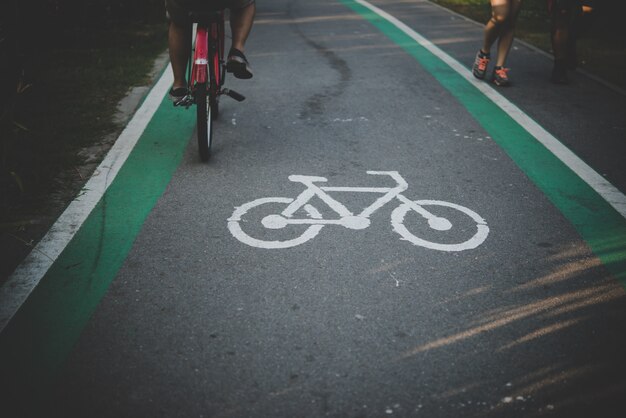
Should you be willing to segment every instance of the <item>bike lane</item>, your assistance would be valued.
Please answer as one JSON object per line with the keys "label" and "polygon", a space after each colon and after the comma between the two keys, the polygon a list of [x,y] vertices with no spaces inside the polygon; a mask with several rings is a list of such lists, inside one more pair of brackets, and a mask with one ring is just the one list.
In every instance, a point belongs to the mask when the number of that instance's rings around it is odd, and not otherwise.
{"label": "bike lane", "polygon": [[[195,119],[189,113],[171,112],[171,104],[161,97],[156,97],[160,103],[127,159],[118,173],[112,174],[107,170],[116,164],[115,159],[126,157],[122,151],[107,165],[99,167],[107,177],[104,181],[106,190],[68,243],[0,335],[0,363],[2,367],[2,385],[6,399],[25,393],[35,393],[39,388],[47,387],[69,352],[124,261],[143,222],[164,190],[181,159],[186,145],[178,135],[189,136],[193,133]],[[71,229],[77,228],[77,214],[62,226]],[[34,275],[39,268],[40,261],[25,266]],[[89,193],[87,189],[76,200],[80,202]],[[61,226],[54,225],[52,233],[64,233],[56,230]],[[115,176],[115,180],[109,181],[108,176]]]}
{"label": "bike lane", "polygon": [[[456,98],[506,152],[509,156],[550,199],[553,203],[572,223],[594,252],[621,282],[626,285],[626,249],[623,244],[626,240],[626,208],[622,195],[614,206],[598,194],[605,185],[601,185],[595,190],[560,160],[532,135],[532,130],[516,122],[501,108],[495,103],[484,96],[451,68],[441,66],[442,61],[387,19],[374,11],[375,7],[365,7],[370,3],[357,1],[344,2],[386,34],[397,44],[402,46],[444,87]],[[615,190],[615,194],[622,194]]]}
{"label": "bike lane", "polygon": [[[524,144],[498,143],[513,155],[519,145],[531,159],[513,159],[541,189],[593,194],[582,184],[550,184],[527,162],[537,158],[559,176],[571,177],[555,159],[528,151],[527,135],[446,69],[395,33],[383,30],[421,63],[417,68],[403,52],[334,2],[276,2],[262,10],[251,49],[262,74],[277,74],[295,58],[297,72],[245,88],[253,105],[224,106],[214,161],[208,166],[198,164],[193,140],[167,191],[147,220],[128,259],[123,258],[132,241],[125,241],[112,262],[102,257],[103,240],[86,256],[86,244],[75,243],[82,253],[52,269],[64,283],[81,283],[80,300],[86,287],[99,293],[90,306],[76,309],[86,321],[121,263],[125,263],[62,375],[61,396],[77,395],[68,404],[107,416],[122,415],[188,416],[230,411],[235,415],[318,415],[325,412],[359,412],[376,416],[389,411],[409,415],[424,408],[434,416],[438,403],[448,405],[442,416],[473,400],[475,413],[494,407],[501,414],[521,413],[519,397],[529,398],[531,383],[589,372],[570,360],[612,339],[607,333],[624,312],[615,306],[624,296],[567,222],[492,141],[511,136]],[[246,247],[230,235],[225,227],[234,207],[265,196],[297,196],[303,188],[287,180],[291,174],[324,175],[332,186],[394,186],[364,173],[369,170],[398,170],[408,182],[407,198],[448,200],[472,208],[485,218],[492,232],[485,244],[470,253],[434,253],[399,240],[388,221],[392,206],[372,216],[372,226],[361,232],[326,226],[315,239],[281,253]],[[80,230],[87,236],[107,237],[92,230],[120,227],[122,237],[138,229],[167,182],[167,171],[175,168],[182,149],[180,139],[193,124],[182,115],[160,110],[156,124],[135,151],[140,156],[154,155],[154,135],[171,140],[165,176],[151,191],[147,203],[139,192],[132,193],[147,206],[114,213],[116,204],[97,209],[107,215]],[[67,351],[83,324],[67,327],[67,316],[55,320],[48,309],[39,312],[48,336],[33,344],[15,344],[21,369],[23,358],[42,354],[24,352],[25,346],[43,350],[43,362],[32,362],[35,375],[57,367],[65,353],[50,354],[50,341],[64,342]],[[581,346],[568,356],[560,341],[532,342],[575,325],[581,335],[597,329],[597,343],[575,341]],[[129,173],[140,191],[164,162],[140,162]],[[33,321],[22,312],[7,335],[27,340],[41,334],[26,329]],[[117,198],[113,191],[102,202],[129,199],[122,175]],[[346,200],[357,210],[372,202],[360,193]],[[586,200],[611,220],[610,211],[593,196]],[[477,363],[462,371],[453,363],[458,359]],[[380,77],[391,68],[398,72],[398,80]],[[278,43],[286,29],[297,41]],[[539,392],[536,408],[552,406]],[[329,218],[334,214],[318,201],[313,204]],[[524,350],[523,366],[508,364]],[[68,277],[68,270],[85,265],[87,270]],[[107,268],[108,274],[91,274],[94,265]],[[599,327],[595,324],[609,311],[613,317]],[[463,231],[455,231],[448,240],[464,239]],[[139,212],[131,226],[120,222]],[[304,403],[320,408],[302,414]],[[51,323],[68,332],[61,339]],[[59,301],[68,306],[66,285]],[[526,366],[536,375],[532,378],[520,372]],[[546,193],[563,212],[563,203]],[[576,224],[584,238],[586,223]],[[539,353],[547,348],[555,352],[545,357]],[[45,295],[29,306],[41,306]],[[494,121],[480,117],[495,113]],[[483,358],[495,352],[493,362]]]}

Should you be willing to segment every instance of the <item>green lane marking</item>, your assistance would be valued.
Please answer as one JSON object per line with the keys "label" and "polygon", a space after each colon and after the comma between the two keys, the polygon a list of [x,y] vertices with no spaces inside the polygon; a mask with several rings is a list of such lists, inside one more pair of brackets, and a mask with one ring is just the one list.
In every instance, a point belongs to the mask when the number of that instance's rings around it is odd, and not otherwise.
{"label": "green lane marking", "polygon": [[[9,382],[15,389],[25,387],[37,388],[52,380],[124,261],[146,217],[161,195],[179,163],[194,126],[194,112],[174,111],[168,102],[163,102],[115,180],[74,238],[0,336],[0,374],[3,385]],[[448,66],[397,28],[368,9],[350,0],[340,0],[370,22],[411,55],[455,97],[569,220],[615,277],[626,286],[626,221],[593,190],[503,111]]]}
{"label": "green lane marking", "polygon": [[146,218],[162,194],[179,164],[195,124],[195,112],[173,109],[169,101],[163,100],[117,176],[80,229],[0,336],[0,373],[3,383],[9,382],[16,392],[23,392],[24,388],[35,389],[44,387],[57,372],[124,261]]}
{"label": "green lane marking", "polygon": [[572,224],[609,271],[626,288],[626,220],[595,191],[505,112],[449,66],[418,43],[397,27],[371,10],[353,0],[339,0],[376,27],[384,34],[408,53],[466,108],[469,113],[477,120],[493,139],[526,174]]}

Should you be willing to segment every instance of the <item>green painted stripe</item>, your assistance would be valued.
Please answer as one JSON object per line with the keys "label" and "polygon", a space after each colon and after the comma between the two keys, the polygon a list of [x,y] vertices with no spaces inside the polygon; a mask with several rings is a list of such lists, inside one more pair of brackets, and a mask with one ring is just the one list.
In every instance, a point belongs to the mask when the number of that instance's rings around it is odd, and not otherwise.
{"label": "green painted stripe", "polygon": [[173,110],[170,101],[163,100],[143,134],[115,179],[80,229],[0,336],[0,373],[3,383],[9,383],[16,392],[24,393],[24,389],[44,388],[60,367],[124,261],[144,221],[162,194],[179,164],[195,124],[195,111]]}
{"label": "green painted stripe", "polygon": [[626,220],[595,191],[505,112],[449,66],[394,25],[369,9],[351,0],[338,0],[371,23],[395,43],[406,51],[467,109],[493,139],[526,174],[573,225],[581,236],[612,274],[626,287]]}
{"label": "green painted stripe", "polygon": [[[194,125],[194,112],[172,111],[170,103],[164,101],[113,183],[87,220],[30,297],[0,336],[0,374],[3,386],[9,382],[13,390],[44,387],[59,369],[126,257],[145,219],[163,192],[179,162]],[[464,105],[494,139],[566,216],[613,274],[626,284],[626,221],[590,188],[505,113],[453,70],[398,29],[369,10],[352,1],[340,0],[364,17],[410,54]]]}

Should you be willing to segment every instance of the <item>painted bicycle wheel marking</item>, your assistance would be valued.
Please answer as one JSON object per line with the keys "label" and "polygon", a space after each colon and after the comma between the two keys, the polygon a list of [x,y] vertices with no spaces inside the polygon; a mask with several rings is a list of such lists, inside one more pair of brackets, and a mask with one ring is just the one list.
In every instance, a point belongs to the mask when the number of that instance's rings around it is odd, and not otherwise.
{"label": "painted bicycle wheel marking", "polygon": [[[297,246],[315,238],[324,226],[336,225],[355,230],[366,229],[370,224],[369,217],[379,209],[394,199],[398,199],[402,203],[392,212],[391,219],[392,228],[405,240],[415,245],[435,250],[450,252],[462,251],[476,248],[484,242],[488,235],[489,229],[484,219],[475,212],[463,206],[449,202],[434,200],[422,200],[412,201],[401,194],[409,186],[397,171],[366,171],[371,175],[388,175],[397,182],[396,187],[341,187],[319,186],[314,183],[328,181],[325,177],[294,175],[289,176],[289,181],[301,183],[306,187],[297,198],[273,197],[257,199],[237,207],[228,221],[228,229],[234,237],[243,243],[254,247],[268,249],[281,249]],[[426,207],[443,207],[457,211],[470,218],[476,227],[476,232],[468,239],[459,243],[450,244],[434,242],[417,236],[404,225],[405,217],[409,212],[416,212],[428,225],[433,231],[447,231],[453,229],[453,224],[447,219],[436,215],[429,211]],[[275,213],[265,216],[260,222],[266,230],[282,230],[290,225],[305,225],[307,229],[295,238],[284,240],[270,240],[253,237],[244,231],[244,217],[250,210],[266,204],[283,204],[287,207],[279,213]],[[383,194],[373,204],[363,209],[361,213],[355,215],[341,203],[327,193],[330,192],[355,192]],[[340,217],[326,220],[317,209],[308,203],[313,197],[318,197],[331,209]],[[302,208],[308,214],[308,218],[298,218],[293,215]]]}

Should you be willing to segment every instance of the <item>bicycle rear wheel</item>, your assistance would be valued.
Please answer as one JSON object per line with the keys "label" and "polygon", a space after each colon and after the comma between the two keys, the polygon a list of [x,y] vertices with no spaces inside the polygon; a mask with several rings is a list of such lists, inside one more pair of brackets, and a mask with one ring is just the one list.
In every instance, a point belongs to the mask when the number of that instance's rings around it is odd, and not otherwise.
{"label": "bicycle rear wheel", "polygon": [[208,161],[211,153],[211,149],[213,132],[213,124],[212,107],[215,102],[216,101],[210,98],[208,87],[206,83],[196,85],[196,99],[197,121],[197,137],[200,157],[202,161]]}
{"label": "bicycle rear wheel", "polygon": [[213,121],[217,120],[219,115],[219,97],[211,98],[210,96],[210,101],[211,115]]}

